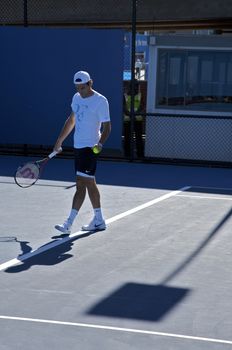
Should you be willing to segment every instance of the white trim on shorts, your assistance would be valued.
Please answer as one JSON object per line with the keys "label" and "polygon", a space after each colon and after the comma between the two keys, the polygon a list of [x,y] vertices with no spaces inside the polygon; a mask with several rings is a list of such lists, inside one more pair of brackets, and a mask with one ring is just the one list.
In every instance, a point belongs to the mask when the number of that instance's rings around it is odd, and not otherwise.
{"label": "white trim on shorts", "polygon": [[95,175],[89,175],[85,173],[78,171],[77,170],[76,175],[80,176],[94,179],[95,177]]}

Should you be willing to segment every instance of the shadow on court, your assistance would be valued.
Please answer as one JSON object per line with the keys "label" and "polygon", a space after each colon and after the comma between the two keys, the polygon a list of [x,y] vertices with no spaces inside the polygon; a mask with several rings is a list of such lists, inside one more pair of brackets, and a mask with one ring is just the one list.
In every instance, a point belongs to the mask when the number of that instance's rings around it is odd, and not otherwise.
{"label": "shadow on court", "polygon": [[28,244],[30,242],[24,242],[16,241],[20,243],[21,252],[16,259],[21,260],[21,264],[7,268],[5,271],[7,273],[16,273],[25,271],[36,265],[45,266],[50,266],[58,264],[72,257],[72,254],[67,254],[67,252],[71,251],[73,245],[76,240],[84,238],[94,234],[94,232],[86,232],[79,236],[69,240],[69,236],[65,234],[60,234],[62,235],[52,237],[53,241],[51,241],[43,245],[34,251],[32,249]]}
{"label": "shadow on court", "polygon": [[20,255],[23,255],[28,253],[33,249],[27,244],[31,243],[27,241],[19,241],[17,238],[16,241],[17,242],[20,244],[21,254],[20,253],[19,256],[20,258]]}
{"label": "shadow on court", "polygon": [[192,253],[186,260],[181,263],[179,267],[178,267],[165,278],[162,283],[166,283],[170,281],[178,274],[188,266],[203,250],[215,237],[219,232],[222,227],[229,219],[232,215],[232,210],[231,208],[223,218],[212,231],[206,238]]}
{"label": "shadow on court", "polygon": [[99,316],[113,317],[142,320],[151,321],[158,321],[163,317],[189,294],[190,290],[179,287],[171,287],[167,285],[175,276],[188,267],[188,266],[203,250],[215,237],[219,232],[222,227],[232,215],[232,208],[228,212],[198,247],[176,268],[158,285],[148,285],[136,283],[128,283],[124,285],[110,295],[107,296],[98,303],[90,308],[87,312],[87,314]]}
{"label": "shadow on court", "polygon": [[89,310],[87,314],[93,315],[132,319],[151,321],[158,321],[174,308],[182,299],[186,297],[190,290],[176,287],[170,287],[162,285],[151,285],[135,283],[127,283],[100,302]]}
{"label": "shadow on court", "polygon": [[[32,251],[32,247],[29,246],[27,241],[21,241],[16,239],[20,246],[21,252],[18,256],[17,259],[23,262],[19,265],[10,267],[5,270],[5,272],[10,273],[15,273],[25,271],[29,269],[34,265],[45,265],[49,266],[53,265],[58,264],[72,257],[72,254],[67,254],[72,248],[74,241],[87,237],[95,233],[96,232],[86,232],[70,240],[68,235],[63,234],[51,237],[53,240]],[[215,236],[231,216],[232,214],[232,208],[228,212],[202,243],[195,249],[189,257],[176,268],[163,280],[161,284],[162,286],[171,280],[184,269],[196,258]],[[127,298],[129,292],[134,289],[130,285],[118,293],[123,296],[123,290],[125,290],[126,298]],[[156,285],[156,290],[154,294],[158,296],[162,290],[161,286],[157,289]],[[96,306],[91,310],[97,310],[98,315],[100,309]],[[110,305],[110,310],[115,308],[107,301],[106,305]],[[112,297],[117,303],[117,298]],[[131,296],[133,298],[133,292]],[[175,298],[175,292],[174,294],[174,300]],[[116,303],[116,309],[118,306]],[[108,312],[106,307],[106,312]],[[176,293],[179,295],[179,292]],[[169,296],[169,289],[168,294]]]}

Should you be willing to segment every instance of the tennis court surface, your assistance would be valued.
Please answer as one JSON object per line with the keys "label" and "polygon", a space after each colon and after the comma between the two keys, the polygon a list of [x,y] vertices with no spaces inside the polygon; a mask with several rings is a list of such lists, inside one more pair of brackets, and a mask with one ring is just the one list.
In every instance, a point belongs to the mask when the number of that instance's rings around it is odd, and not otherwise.
{"label": "tennis court surface", "polygon": [[86,200],[76,220],[70,236],[63,235],[54,229],[54,225],[63,221],[69,212],[73,195],[75,191],[72,160],[54,159],[48,165],[41,180],[31,188],[23,189],[14,184],[13,175],[16,168],[25,158],[1,156],[0,177],[0,202],[1,210],[0,233],[0,350],[25,349],[66,349],[154,350],[221,350],[232,348],[232,306],[231,299],[232,281],[231,277],[232,255],[232,169],[110,162],[99,162],[97,176],[105,219],[108,224],[107,230],[95,233],[80,231],[81,226],[89,222],[92,217],[90,201]]}

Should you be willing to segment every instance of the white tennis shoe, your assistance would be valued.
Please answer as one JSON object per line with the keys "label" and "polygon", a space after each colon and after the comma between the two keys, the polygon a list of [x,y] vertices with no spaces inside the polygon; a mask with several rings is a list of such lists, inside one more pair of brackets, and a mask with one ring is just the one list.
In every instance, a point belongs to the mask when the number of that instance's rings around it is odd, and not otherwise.
{"label": "white tennis shoe", "polygon": [[87,225],[82,226],[82,230],[85,231],[101,231],[106,229],[106,225],[104,220],[99,222],[100,221],[97,221],[95,217],[94,217],[91,222]]}
{"label": "white tennis shoe", "polygon": [[55,225],[55,229],[56,229],[61,232],[67,234],[69,234],[71,231],[71,227],[72,225],[67,221],[66,221],[62,224]]}

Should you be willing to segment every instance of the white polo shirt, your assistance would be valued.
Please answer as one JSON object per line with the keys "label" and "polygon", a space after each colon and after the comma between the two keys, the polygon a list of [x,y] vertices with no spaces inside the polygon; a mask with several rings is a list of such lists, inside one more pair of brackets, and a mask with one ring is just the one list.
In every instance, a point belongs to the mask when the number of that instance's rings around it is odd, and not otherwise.
{"label": "white polo shirt", "polygon": [[78,148],[91,147],[98,143],[101,135],[101,123],[110,121],[110,117],[108,100],[102,95],[94,90],[94,94],[91,96],[86,98],[82,98],[78,92],[73,97],[71,107],[75,115],[75,121],[74,144],[74,148]]}

